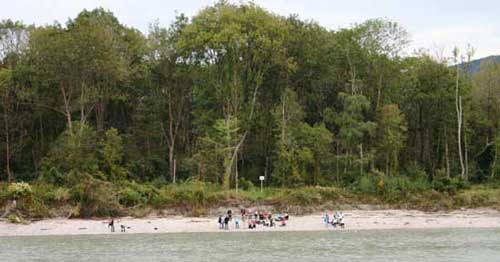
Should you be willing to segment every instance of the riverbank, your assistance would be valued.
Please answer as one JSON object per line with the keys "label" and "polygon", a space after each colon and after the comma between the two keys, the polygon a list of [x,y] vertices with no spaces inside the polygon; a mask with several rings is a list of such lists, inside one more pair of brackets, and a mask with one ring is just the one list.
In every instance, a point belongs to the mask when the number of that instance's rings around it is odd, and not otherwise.
{"label": "riverbank", "polygon": [[[492,209],[468,209],[449,212],[425,212],[414,210],[402,210],[388,209],[386,210],[348,210],[344,211],[345,216],[346,230],[408,229],[468,228],[500,228],[500,212]],[[216,217],[192,217],[168,216],[166,217],[149,217],[140,219],[127,217],[116,220],[116,234],[145,233],[169,233],[220,232]],[[0,236],[32,236],[55,235],[104,234],[111,234],[107,225],[108,220],[72,219],[57,218],[38,221],[27,224],[13,224],[6,221],[0,221]],[[323,223],[322,214],[317,213],[312,215],[291,217],[287,226],[270,228],[266,227],[258,227],[254,230],[243,228],[236,231],[231,223],[229,231],[246,232],[271,231],[310,231],[333,230],[331,226],[327,228]],[[125,233],[120,232],[120,225],[125,225],[127,228]]]}

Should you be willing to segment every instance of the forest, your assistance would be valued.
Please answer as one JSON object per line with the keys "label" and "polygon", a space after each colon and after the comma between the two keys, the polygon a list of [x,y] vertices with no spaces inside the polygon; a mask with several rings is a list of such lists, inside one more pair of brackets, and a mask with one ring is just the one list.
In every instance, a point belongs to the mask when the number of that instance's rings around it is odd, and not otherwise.
{"label": "forest", "polygon": [[[180,14],[167,28],[153,21],[147,34],[123,24],[110,11],[102,9],[84,10],[64,23],[36,26],[13,20],[2,20],[0,26],[0,203],[6,203],[7,199],[29,195],[27,212],[32,215],[47,216],[41,210],[56,203],[70,203],[75,216],[109,215],[127,207],[185,205],[188,198],[199,210],[212,200],[201,192],[211,191],[219,199],[244,198],[241,194],[257,193],[247,198],[280,199],[295,196],[293,203],[315,203],[340,195],[358,199],[361,194],[371,194],[385,201],[408,200],[410,192],[445,199],[471,188],[498,188],[500,172],[500,64],[485,61],[479,72],[469,73],[468,64],[474,59],[474,49],[470,46],[441,57],[432,56],[429,51],[417,50],[408,55],[409,34],[400,24],[386,19],[373,19],[338,30],[330,30],[312,21],[278,15],[253,4],[233,4],[222,1],[199,11],[192,19]],[[483,195],[457,201],[460,205],[494,201]],[[261,175],[268,191],[258,195]]]}

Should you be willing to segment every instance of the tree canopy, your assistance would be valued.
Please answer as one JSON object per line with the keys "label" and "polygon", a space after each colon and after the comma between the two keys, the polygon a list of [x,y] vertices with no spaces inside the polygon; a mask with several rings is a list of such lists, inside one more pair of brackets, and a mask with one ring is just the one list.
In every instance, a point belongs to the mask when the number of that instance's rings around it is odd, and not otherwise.
{"label": "tree canopy", "polygon": [[[472,76],[436,60],[424,53],[404,54],[409,40],[407,32],[397,23],[383,19],[375,19],[338,30],[330,30],[314,22],[274,14],[254,4],[233,4],[222,1],[199,11],[192,19],[180,14],[167,28],[153,22],[147,35],[122,24],[111,12],[103,9],[85,10],[63,24],[32,26],[9,20],[0,22],[0,180],[48,179],[54,183],[67,183],[79,176],[111,181],[124,180],[170,182],[196,180],[221,184],[227,189],[240,187],[243,182],[257,183],[259,176],[266,176],[266,182],[273,186],[326,185],[348,186],[367,176],[412,176],[417,169],[431,181],[445,174],[449,178],[460,176],[466,170],[472,182],[498,178],[500,167],[500,106],[499,66],[493,63],[485,64],[480,72]],[[456,114],[456,105],[460,102],[460,114]]]}

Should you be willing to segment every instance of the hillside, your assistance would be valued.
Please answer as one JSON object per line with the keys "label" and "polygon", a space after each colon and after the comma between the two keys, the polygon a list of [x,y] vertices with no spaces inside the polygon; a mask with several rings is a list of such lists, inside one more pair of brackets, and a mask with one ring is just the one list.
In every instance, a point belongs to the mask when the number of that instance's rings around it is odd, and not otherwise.
{"label": "hillside", "polygon": [[500,55],[495,55],[497,56],[490,56],[475,60],[471,61],[470,65],[469,66],[469,72],[472,74],[479,72],[481,68],[481,64],[486,61],[491,60],[495,61],[496,63],[500,63]]}

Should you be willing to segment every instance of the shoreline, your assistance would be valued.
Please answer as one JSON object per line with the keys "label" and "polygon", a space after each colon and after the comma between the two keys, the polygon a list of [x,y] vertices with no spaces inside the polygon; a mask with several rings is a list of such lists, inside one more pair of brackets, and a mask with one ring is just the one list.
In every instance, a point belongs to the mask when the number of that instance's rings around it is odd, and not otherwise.
{"label": "shoreline", "polygon": [[[240,232],[244,233],[255,232],[287,232],[344,230],[345,231],[371,230],[410,229],[478,228],[500,228],[500,211],[492,209],[470,209],[447,212],[425,212],[414,210],[384,209],[386,210],[344,210],[346,229],[334,229],[331,225],[326,227],[323,221],[323,214],[319,213],[302,216],[291,216],[287,226],[283,227],[277,226],[272,228],[259,226],[255,229],[246,229],[247,224],[243,223],[239,229],[234,229],[234,223],[229,224],[229,230],[219,230],[216,217],[191,217],[175,216],[136,218],[126,217],[115,219],[115,232],[111,233],[107,226],[108,219],[75,219],[57,218],[37,221],[26,224],[12,224],[5,221],[0,221],[0,237],[17,236],[54,236],[77,235],[112,235],[135,234],[164,233],[191,233]],[[127,226],[126,232],[120,232],[120,225]]]}

